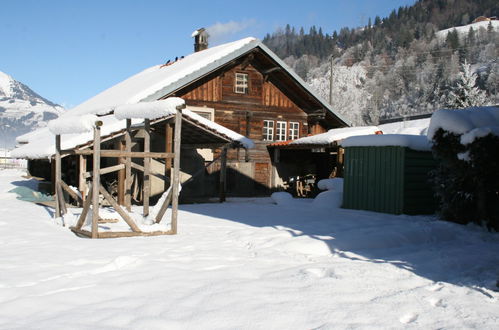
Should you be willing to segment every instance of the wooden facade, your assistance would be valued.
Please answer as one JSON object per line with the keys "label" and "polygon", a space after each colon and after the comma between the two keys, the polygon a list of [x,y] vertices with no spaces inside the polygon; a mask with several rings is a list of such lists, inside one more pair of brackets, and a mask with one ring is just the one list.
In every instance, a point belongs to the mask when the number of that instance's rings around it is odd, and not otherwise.
{"label": "wooden facade", "polygon": [[[251,139],[255,142],[255,148],[248,151],[238,150],[228,150],[228,168],[234,172],[232,178],[229,172],[229,184],[228,193],[235,195],[253,195],[266,194],[272,189],[279,187],[279,178],[267,146],[277,141],[284,141],[309,135],[322,133],[332,128],[347,126],[321,106],[304,87],[299,84],[281,67],[275,63],[263,52],[255,50],[230,63],[229,63],[208,75],[170,94],[162,97],[176,96],[184,99],[188,107],[214,109],[210,119],[217,123]],[[230,180],[237,180],[238,173],[242,174],[253,187],[243,191],[231,188]],[[246,92],[236,91],[236,77],[240,73],[247,77]],[[263,139],[264,121],[273,121],[273,139]],[[277,122],[285,123],[285,137],[277,138]],[[290,137],[290,123],[298,124],[298,130]],[[217,149],[215,155],[221,152]]]}

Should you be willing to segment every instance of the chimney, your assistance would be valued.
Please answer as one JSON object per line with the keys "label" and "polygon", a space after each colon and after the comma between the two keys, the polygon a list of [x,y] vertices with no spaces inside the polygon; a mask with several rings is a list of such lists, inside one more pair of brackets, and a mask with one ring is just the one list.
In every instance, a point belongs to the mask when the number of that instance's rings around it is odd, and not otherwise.
{"label": "chimney", "polygon": [[201,28],[193,32],[191,36],[195,38],[194,49],[195,52],[198,52],[204,50],[208,48],[208,38],[209,36],[205,28]]}

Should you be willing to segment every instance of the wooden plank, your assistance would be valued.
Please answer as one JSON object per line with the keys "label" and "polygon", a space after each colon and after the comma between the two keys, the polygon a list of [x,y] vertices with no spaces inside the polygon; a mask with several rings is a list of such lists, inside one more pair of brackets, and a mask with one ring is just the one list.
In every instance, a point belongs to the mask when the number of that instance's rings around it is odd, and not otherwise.
{"label": "wooden plank", "polygon": [[[149,215],[150,190],[150,164],[151,158],[147,157],[148,158],[144,158],[144,164],[143,187],[143,216],[145,217]],[[145,118],[144,121],[145,126],[144,129],[144,153],[150,153],[150,119]]]}
{"label": "wooden plank", "polygon": [[100,194],[101,193],[104,197],[118,213],[134,232],[141,232],[141,231],[135,223],[133,219],[120,207],[114,199],[101,184],[99,187]]}
{"label": "wooden plank", "polygon": [[[120,164],[116,165],[100,169],[99,171],[100,175],[102,175],[125,169],[125,164]],[[92,177],[93,175],[93,171],[89,171],[89,172],[84,173],[84,177],[87,178]]]}
{"label": "wooden plank", "polygon": [[70,230],[74,232],[74,233],[78,235],[83,236],[90,238],[92,238],[92,233],[90,231],[82,230],[81,228],[71,227],[70,226]]}
{"label": "wooden plank", "polygon": [[83,201],[81,197],[72,189],[63,181],[61,179],[60,183],[61,187],[76,201],[77,201],[78,205],[83,205]]}
{"label": "wooden plank", "polygon": [[160,222],[162,219],[171,202],[172,198],[172,189],[170,189],[169,192],[158,213],[156,216],[155,221],[156,223],[160,223]]}
{"label": "wooden plank", "polygon": [[62,216],[67,213],[67,210],[63,192],[60,182],[56,185],[57,194],[56,195],[58,203],[60,207],[61,216]]}
{"label": "wooden plank", "polygon": [[[132,152],[116,150],[100,150],[101,157],[110,158],[130,157],[137,158],[161,158],[166,159],[174,157],[173,153],[149,152],[150,153],[138,152]],[[66,150],[60,153],[66,155],[89,155],[93,154],[92,150]]]}
{"label": "wooden plank", "polygon": [[[165,138],[166,138],[165,144],[167,153],[172,153],[173,151],[173,127],[171,122],[166,123],[166,134]],[[165,175],[171,178],[172,160],[173,159],[166,159],[165,162]],[[165,189],[166,189],[170,186],[170,182],[165,182],[164,190]]]}
{"label": "wooden plank", "polygon": [[55,145],[56,149],[55,158],[55,200],[56,204],[55,212],[54,216],[57,218],[61,217],[62,214],[60,194],[59,183],[61,180],[61,137],[59,134],[55,136]]}
{"label": "wooden plank", "polygon": [[[92,233],[91,238],[97,238],[98,232],[99,204],[99,195],[100,179],[100,175],[94,175],[92,182],[92,190],[93,188],[92,197]],[[93,173],[100,173],[100,148],[101,144],[100,137],[100,126],[96,125],[94,128],[93,165]]]}
{"label": "wooden plank", "polygon": [[[118,173],[118,204],[121,205],[125,205],[125,201],[124,203],[125,197],[125,170],[126,172],[125,167],[126,160],[122,157],[118,159],[118,160],[121,165],[123,165],[123,169],[120,169]],[[121,151],[125,151],[125,143],[123,140],[119,140],[121,141],[118,141],[119,148]]]}
{"label": "wooden plank", "polygon": [[84,155],[80,155],[78,156],[79,160],[79,177],[78,182],[79,180],[78,187],[80,192],[82,196],[84,202],[86,197],[87,191],[88,186],[87,188],[86,180],[84,176],[86,172],[87,166],[87,159]]}
{"label": "wooden plank", "polygon": [[90,182],[89,191],[85,201],[83,205],[83,209],[81,214],[75,227],[78,229],[81,229],[84,223],[92,202],[92,196],[93,192],[92,185]]}
{"label": "wooden plank", "polygon": [[177,234],[177,227],[178,205],[179,190],[180,176],[180,164],[181,142],[182,115],[182,108],[186,108],[184,104],[183,107],[177,107],[176,111],[175,120],[174,143],[174,161],[173,165],[174,167],[173,171],[172,188],[173,193],[172,200],[172,209],[171,230],[173,234]]}
{"label": "wooden plank", "polygon": [[[126,208],[130,213],[131,210],[131,188],[132,184],[131,169],[131,159],[129,156],[125,158],[125,199],[124,203]],[[125,144],[125,148],[126,152],[130,153],[132,148],[131,133],[131,119],[127,119],[126,121]]]}

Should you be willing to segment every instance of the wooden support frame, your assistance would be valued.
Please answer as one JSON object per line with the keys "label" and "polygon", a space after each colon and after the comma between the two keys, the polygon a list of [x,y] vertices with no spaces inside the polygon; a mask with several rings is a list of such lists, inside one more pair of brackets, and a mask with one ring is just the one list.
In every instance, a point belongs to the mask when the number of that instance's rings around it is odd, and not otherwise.
{"label": "wooden support frame", "polygon": [[[101,150],[101,138],[100,127],[103,122],[97,121],[94,128],[93,150],[80,150],[73,153],[80,155],[80,168],[86,168],[86,163],[82,166],[84,155],[93,155],[93,171],[83,173],[79,178],[79,186],[82,187],[87,178],[92,177],[87,196],[82,199],[61,180],[61,158],[60,135],[56,135],[56,176],[57,214],[63,214],[62,189],[66,190],[71,196],[83,204],[83,209],[76,225],[70,229],[77,234],[92,238],[103,238],[141,236],[168,235],[176,234],[178,230],[178,206],[180,179],[180,158],[181,146],[182,110],[186,105],[177,107],[175,116],[174,143],[173,150],[168,150],[164,153],[155,153],[150,151],[150,121],[145,118],[144,133],[144,152],[131,152],[131,120],[127,120],[127,127],[124,146],[120,145],[120,150]],[[126,200],[130,198],[132,157],[144,158],[144,183],[143,187],[144,203],[143,216],[149,216],[149,200],[150,192],[149,181],[151,173],[150,166],[150,161],[152,157],[165,158],[167,164],[173,155],[173,168],[171,178],[171,188],[154,220],[159,223],[166,212],[170,202],[172,206],[171,229],[167,231],[143,232],[130,216],[101,184],[100,175],[120,171],[123,180],[124,171],[125,191],[125,203],[127,207],[131,207],[131,202]],[[127,224],[132,231],[121,232],[99,232],[99,224],[100,194],[110,204]],[[101,157],[119,157],[121,163],[117,165],[101,168]],[[92,209],[91,231],[82,229],[90,209]]]}

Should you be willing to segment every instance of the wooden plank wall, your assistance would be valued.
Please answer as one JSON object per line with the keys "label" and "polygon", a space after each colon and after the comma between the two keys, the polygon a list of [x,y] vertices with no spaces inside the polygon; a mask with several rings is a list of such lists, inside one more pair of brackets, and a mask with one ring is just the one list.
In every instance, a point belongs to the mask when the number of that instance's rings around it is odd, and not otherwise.
{"label": "wooden plank wall", "polygon": [[[218,75],[213,75],[204,82],[199,82],[175,94],[183,98],[188,106],[207,107],[215,109],[215,122],[221,125],[250,138],[256,143],[256,147],[249,152],[250,161],[254,163],[254,180],[266,186],[270,185],[272,168],[270,155],[266,146],[275,141],[262,141],[263,125],[264,120],[287,121],[287,129],[289,133],[289,122],[300,122],[300,137],[307,136],[309,132],[317,133],[327,131],[319,125],[308,127],[307,114],[275,86],[270,81],[265,81],[264,76],[250,64],[245,66],[238,65],[227,71],[222,72]],[[249,89],[247,94],[236,93],[234,89],[236,73],[247,73]],[[228,162],[244,162],[247,156],[244,150],[228,150]]]}

